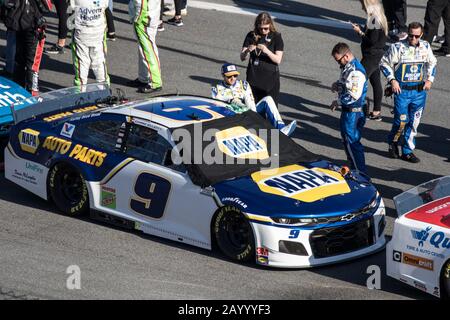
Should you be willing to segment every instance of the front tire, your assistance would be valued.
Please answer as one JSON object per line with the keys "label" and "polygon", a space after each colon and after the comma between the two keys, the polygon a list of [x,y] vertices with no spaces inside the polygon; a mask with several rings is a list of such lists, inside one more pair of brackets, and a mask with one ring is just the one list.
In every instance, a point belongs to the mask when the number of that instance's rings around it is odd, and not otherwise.
{"label": "front tire", "polygon": [[255,258],[255,242],[252,228],[246,217],[242,213],[240,210],[232,206],[223,206],[215,215],[213,222],[213,232],[217,245],[224,254],[230,259],[238,261],[248,261]]}
{"label": "front tire", "polygon": [[448,300],[450,300],[450,260],[448,260],[445,264],[443,268],[442,277],[442,282],[441,280],[443,290],[441,290],[442,292],[442,298]]}
{"label": "front tire", "polygon": [[84,214],[88,211],[89,205],[88,191],[85,180],[76,168],[71,165],[64,163],[58,163],[50,170],[48,183],[49,189],[49,194],[58,209],[70,216],[80,216]]}

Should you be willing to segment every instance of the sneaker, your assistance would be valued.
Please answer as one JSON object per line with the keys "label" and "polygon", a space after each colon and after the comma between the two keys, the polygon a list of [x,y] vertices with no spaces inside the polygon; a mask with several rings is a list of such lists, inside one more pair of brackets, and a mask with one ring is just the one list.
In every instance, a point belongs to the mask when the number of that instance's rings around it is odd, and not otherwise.
{"label": "sneaker", "polygon": [[297,126],[297,122],[298,121],[294,120],[288,125],[285,125],[284,127],[280,129],[281,132],[287,136],[289,136],[293,133]]}
{"label": "sneaker", "polygon": [[158,26],[158,29],[156,29],[160,32],[164,31],[165,30],[164,26],[164,22],[162,20]]}
{"label": "sneaker", "polygon": [[439,36],[440,35],[435,35],[433,38],[433,42],[439,43],[442,44],[445,42],[445,37],[443,35]]}
{"label": "sneaker", "polygon": [[64,47],[59,46],[58,44],[55,44],[52,46],[44,49],[44,52],[48,54],[63,54],[65,51]]}
{"label": "sneaker", "polygon": [[113,41],[113,42],[117,40],[117,38],[115,34],[116,33],[108,33],[107,36],[107,40],[112,41]]}
{"label": "sneaker", "polygon": [[440,56],[450,57],[450,52],[441,47],[440,49],[436,50],[433,51],[433,52],[435,55]]}
{"label": "sneaker", "polygon": [[178,27],[180,27],[184,25],[183,22],[182,18],[178,18],[174,17],[173,18],[168,20],[167,23],[174,25]]}
{"label": "sneaker", "polygon": [[148,83],[142,82],[137,78],[136,79],[128,81],[127,81],[126,85],[130,87],[134,87],[137,88],[147,84]]}
{"label": "sneaker", "polygon": [[398,144],[394,142],[390,144],[389,145],[388,152],[390,157],[394,159],[400,158],[399,157],[399,151]]}
{"label": "sneaker", "polygon": [[162,87],[153,88],[151,85],[152,84],[147,84],[140,86],[137,91],[139,93],[151,93],[155,92],[163,90],[162,89]]}
{"label": "sneaker", "polygon": [[378,121],[382,121],[382,119],[381,114],[379,114],[375,115],[371,112],[368,117],[371,120]]}
{"label": "sneaker", "polygon": [[419,163],[420,161],[421,160],[412,153],[408,154],[403,154],[401,157],[401,159],[412,163]]}

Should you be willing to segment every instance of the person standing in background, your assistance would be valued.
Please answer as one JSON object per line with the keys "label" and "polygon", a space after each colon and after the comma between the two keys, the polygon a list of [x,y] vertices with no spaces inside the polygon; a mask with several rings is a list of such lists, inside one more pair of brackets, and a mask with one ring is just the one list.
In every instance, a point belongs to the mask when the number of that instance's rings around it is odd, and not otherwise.
{"label": "person standing in background", "polygon": [[341,71],[339,80],[333,83],[331,87],[332,92],[338,92],[338,99],[331,103],[330,108],[333,112],[339,106],[341,106],[340,129],[345,151],[351,168],[355,169],[367,174],[365,162],[364,149],[360,141],[362,133],[361,132],[366,120],[363,112],[367,89],[367,79],[364,68],[360,62],[355,58],[349,47],[346,43],[337,43],[333,48],[331,54],[340,67]]}
{"label": "person standing in background", "polygon": [[75,73],[74,86],[81,86],[87,84],[89,69],[92,68],[97,82],[107,82],[109,85],[109,78],[106,65],[106,41],[105,37],[106,23],[105,11],[108,6],[108,0],[70,0],[71,6],[74,10],[74,29],[72,33],[72,40],[71,45],[73,62]]}
{"label": "person standing in background", "polygon": [[174,17],[168,20],[167,23],[180,27],[184,25],[182,18],[183,0],[174,0],[175,12],[175,13]]}
{"label": "person standing in background", "polygon": [[433,51],[437,55],[450,57],[450,0],[428,0],[427,5],[424,21],[424,40],[431,44],[434,38],[438,32],[440,20],[442,19],[444,23],[444,42],[440,49]]}
{"label": "person standing in background", "polygon": [[58,38],[57,43],[50,47],[44,49],[44,52],[48,54],[62,54],[65,52],[64,48],[66,43],[66,39],[68,32],[67,21],[68,17],[68,13],[67,13],[69,5],[69,0],[53,0],[53,3],[55,6],[58,18]]}
{"label": "person standing in background", "polygon": [[386,16],[390,25],[389,26],[390,35],[396,40],[400,41],[406,39],[407,35],[406,30],[407,32],[406,20],[407,22],[407,5],[406,0],[384,0],[382,1],[386,15]]}
{"label": "person standing in background", "polygon": [[361,29],[359,25],[353,24],[354,31],[360,35],[362,40],[361,43],[362,58],[361,63],[364,67],[367,76],[373,89],[373,101],[374,99],[373,111],[366,116],[371,120],[382,121],[381,112],[381,106],[383,94],[383,90],[381,82],[379,64],[384,52],[384,47],[387,41],[388,27],[387,20],[382,6],[379,0],[360,0],[363,8],[367,14],[367,20],[364,32]]}
{"label": "person standing in background", "polygon": [[[435,77],[436,67],[437,61],[433,54],[430,44],[426,41],[420,39],[423,34],[423,28],[421,24],[417,22],[412,22],[408,28],[408,40],[402,41],[392,44],[381,60],[380,67],[387,80],[391,85],[394,96],[394,119],[392,127],[388,137],[388,153],[391,158],[399,158],[412,163],[417,163],[421,160],[412,152],[415,148],[415,138],[422,115],[425,107],[427,92],[430,90]],[[398,146],[401,142],[402,148],[402,154],[400,157]]]}
{"label": "person standing in background", "polygon": [[116,41],[115,29],[113,11],[113,1],[111,0],[109,0],[108,8],[106,8],[105,15],[106,15],[107,31],[107,39],[111,41]]}
{"label": "person standing in background", "polygon": [[247,79],[253,91],[257,103],[266,96],[271,96],[278,107],[280,88],[280,78],[279,65],[282,60],[284,47],[284,43],[282,38],[281,33],[277,32],[273,21],[269,13],[265,12],[261,12],[256,18],[254,24],[254,30],[250,32],[246,35],[240,55],[241,61],[245,61],[250,55],[247,71]]}
{"label": "person standing in background", "polygon": [[128,82],[128,85],[133,86],[138,88],[138,92],[143,93],[150,93],[162,90],[162,81],[158,49],[156,45],[156,36],[159,23],[161,5],[159,0],[130,0],[129,5],[129,12],[136,36],[138,41],[139,49],[139,74],[137,79]]}

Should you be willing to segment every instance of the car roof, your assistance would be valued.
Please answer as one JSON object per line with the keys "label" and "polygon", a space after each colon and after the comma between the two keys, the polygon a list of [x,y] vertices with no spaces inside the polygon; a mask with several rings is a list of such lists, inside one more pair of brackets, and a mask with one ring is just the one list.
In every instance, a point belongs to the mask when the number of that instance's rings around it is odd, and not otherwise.
{"label": "car roof", "polygon": [[227,108],[225,103],[215,100],[209,98],[193,96],[170,96],[168,97],[158,97],[143,101],[133,101],[104,111],[104,113],[111,113],[118,114],[146,119],[169,128],[175,128],[190,124],[217,119],[234,114]]}

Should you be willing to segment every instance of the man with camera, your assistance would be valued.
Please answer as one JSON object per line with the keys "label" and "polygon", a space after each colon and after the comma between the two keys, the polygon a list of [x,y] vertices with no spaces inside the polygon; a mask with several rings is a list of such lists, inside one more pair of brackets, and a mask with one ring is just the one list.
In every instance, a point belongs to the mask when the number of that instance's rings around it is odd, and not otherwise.
{"label": "man with camera", "polygon": [[8,29],[16,32],[16,51],[15,60],[16,64],[14,78],[15,81],[29,91],[35,96],[39,94],[38,80],[39,70],[45,38],[46,21],[42,13],[51,8],[51,2],[46,0],[5,0],[2,7],[4,21],[5,25]]}
{"label": "man with camera", "polygon": [[[408,28],[408,39],[392,44],[381,60],[380,65],[381,70],[386,77],[391,87],[394,97],[394,119],[391,131],[388,137],[388,142],[389,146],[388,151],[391,158],[399,158],[412,163],[417,163],[421,160],[412,152],[415,148],[415,138],[420,121],[425,105],[427,93],[430,89],[435,76],[437,61],[428,42],[420,39],[423,34],[423,28],[421,24],[417,22],[412,22]],[[398,145],[401,140],[402,147],[402,154],[400,157]]]}

